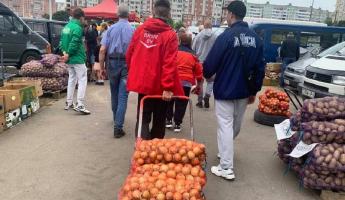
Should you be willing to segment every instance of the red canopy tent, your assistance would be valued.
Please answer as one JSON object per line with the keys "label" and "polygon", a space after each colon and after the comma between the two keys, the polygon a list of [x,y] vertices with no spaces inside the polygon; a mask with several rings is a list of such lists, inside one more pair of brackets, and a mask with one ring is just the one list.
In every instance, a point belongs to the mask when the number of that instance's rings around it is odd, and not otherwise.
{"label": "red canopy tent", "polygon": [[117,10],[118,8],[117,3],[113,0],[103,0],[101,3],[93,7],[84,8],[83,10],[85,14],[86,18],[103,19],[116,19],[118,18],[117,14]]}

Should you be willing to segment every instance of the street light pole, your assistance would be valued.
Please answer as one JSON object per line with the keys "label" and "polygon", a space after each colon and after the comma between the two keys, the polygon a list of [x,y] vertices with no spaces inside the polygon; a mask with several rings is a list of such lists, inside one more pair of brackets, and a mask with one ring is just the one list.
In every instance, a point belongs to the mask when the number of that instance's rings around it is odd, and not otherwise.
{"label": "street light pole", "polygon": [[52,20],[52,0],[49,0],[49,19]]}
{"label": "street light pole", "polygon": [[312,21],[312,17],[313,13],[314,1],[316,0],[312,0],[312,4],[311,9],[310,17],[309,21]]}

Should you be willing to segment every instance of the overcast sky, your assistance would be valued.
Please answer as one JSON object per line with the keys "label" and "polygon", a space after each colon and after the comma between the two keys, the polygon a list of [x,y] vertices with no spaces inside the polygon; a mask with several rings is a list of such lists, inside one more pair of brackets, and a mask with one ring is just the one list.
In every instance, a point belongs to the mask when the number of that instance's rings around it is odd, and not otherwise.
{"label": "overcast sky", "polygon": [[[313,0],[247,0],[248,2],[257,3],[265,3],[268,1],[272,4],[277,4],[286,5],[290,3],[297,6],[311,6]],[[326,9],[332,11],[334,11],[335,10],[336,0],[315,0],[314,4],[314,8],[318,8],[321,7],[322,9]]]}

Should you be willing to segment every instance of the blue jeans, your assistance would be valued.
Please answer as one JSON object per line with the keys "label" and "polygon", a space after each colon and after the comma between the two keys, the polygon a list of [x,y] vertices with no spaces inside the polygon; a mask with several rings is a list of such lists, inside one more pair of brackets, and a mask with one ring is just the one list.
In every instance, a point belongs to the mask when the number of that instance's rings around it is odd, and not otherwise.
{"label": "blue jeans", "polygon": [[108,77],[110,82],[111,98],[112,109],[113,113],[113,117],[115,128],[120,129],[122,129],[124,123],[127,106],[128,95],[127,88],[127,77],[128,73],[127,70],[126,61],[123,59],[109,59],[108,62]]}
{"label": "blue jeans", "polygon": [[296,59],[294,58],[283,58],[283,62],[281,71],[280,84],[281,87],[284,87],[284,74],[286,69],[288,65],[296,61]]}

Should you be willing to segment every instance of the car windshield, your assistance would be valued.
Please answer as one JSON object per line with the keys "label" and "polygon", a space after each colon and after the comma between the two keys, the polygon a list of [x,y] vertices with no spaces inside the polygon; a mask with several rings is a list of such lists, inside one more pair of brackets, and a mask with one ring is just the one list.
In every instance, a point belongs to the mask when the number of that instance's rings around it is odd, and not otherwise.
{"label": "car windshield", "polygon": [[319,58],[321,58],[327,55],[331,55],[338,54],[341,52],[342,52],[341,55],[344,55],[345,42],[343,42],[338,44],[337,44],[323,51],[319,54],[318,55]]}

